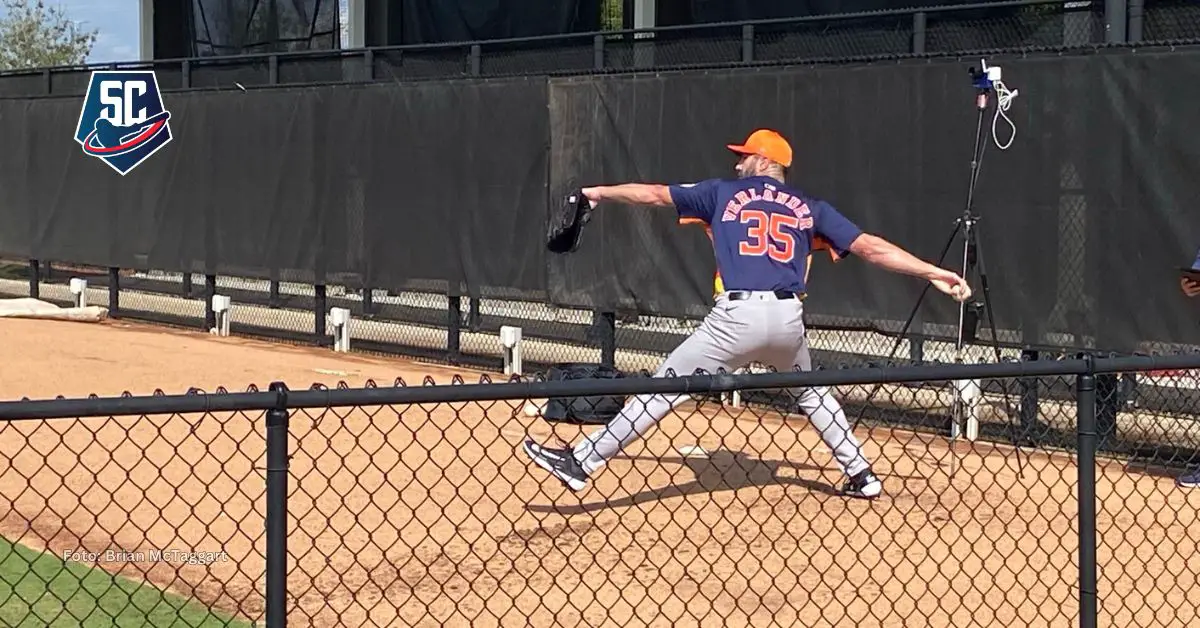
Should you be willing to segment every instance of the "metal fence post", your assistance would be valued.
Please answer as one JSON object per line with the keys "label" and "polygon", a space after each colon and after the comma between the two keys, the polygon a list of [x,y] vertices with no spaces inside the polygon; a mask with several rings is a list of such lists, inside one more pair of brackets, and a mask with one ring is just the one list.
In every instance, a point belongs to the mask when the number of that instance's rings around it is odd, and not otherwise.
{"label": "metal fence post", "polygon": [[596,323],[598,327],[599,341],[601,352],[600,362],[602,366],[611,368],[615,367],[615,352],[616,348],[615,331],[615,313],[611,312],[599,312],[597,318]]}
{"label": "metal fence post", "polygon": [[469,71],[472,76],[479,76],[481,73],[481,45],[477,44],[473,44],[470,48],[469,53]]}
{"label": "metal fence post", "polygon": [[182,276],[182,292],[184,297],[191,297],[193,289],[193,282],[192,273],[190,272],[184,272]]}
{"label": "metal fence post", "polygon": [[266,411],[266,499],[265,516],[266,548],[265,552],[266,568],[266,627],[271,628],[284,628],[286,624],[287,534],[287,503],[289,459],[288,442],[289,414],[287,410],[287,386],[281,382],[270,383],[269,390],[277,394],[277,406]]}
{"label": "metal fence post", "polygon": [[30,275],[29,282],[29,296],[34,299],[40,298],[40,284],[41,280],[40,275],[40,264],[38,260],[29,260]]}
{"label": "metal fence post", "polygon": [[216,275],[206,275],[205,300],[205,331],[213,329],[216,325],[216,317],[213,308],[213,298],[216,294]]}
{"label": "metal fence post", "polygon": [[[1039,396],[1038,379],[1034,377],[1027,377],[1019,379],[1019,415],[1024,437],[1029,438],[1035,433],[1039,415]],[[1037,361],[1040,357],[1039,351],[1030,349],[1022,350],[1021,361]]]}
{"label": "metal fence post", "polygon": [[1096,416],[1097,386],[1092,356],[1088,355],[1084,359],[1088,366],[1086,373],[1077,376],[1076,384],[1077,406],[1078,485],[1079,505],[1079,566],[1080,628],[1095,628],[1097,624],[1097,591],[1096,488],[1095,459],[1097,448],[1097,425]]}
{"label": "metal fence post", "polygon": [[119,307],[120,281],[119,268],[111,267],[108,270],[109,287],[108,285],[109,309],[109,316],[114,317],[119,317]]}
{"label": "metal fence post", "polygon": [[593,43],[593,67],[597,70],[602,70],[605,66],[605,51],[604,36],[599,34],[594,36]]}
{"label": "metal fence post", "polygon": [[373,295],[374,289],[365,282],[362,288],[362,307],[364,316],[368,316],[372,315],[374,310]]}
{"label": "metal fence post", "polygon": [[326,319],[327,303],[327,289],[325,285],[314,285],[314,340],[317,345],[321,345],[324,341],[327,331]]}
{"label": "metal fence post", "polygon": [[[460,362],[461,356],[461,340],[462,318],[461,297],[457,296],[450,296],[448,299],[448,328],[447,349],[448,359],[450,363],[456,365]],[[477,300],[472,299],[472,304]]]}
{"label": "metal fence post", "polygon": [[1144,0],[1129,0],[1128,5],[1128,36],[1127,38],[1129,42],[1141,42],[1143,35],[1144,5]]}
{"label": "metal fence post", "polygon": [[278,83],[278,74],[279,60],[277,55],[271,55],[268,59],[268,82],[273,85]]}
{"label": "metal fence post", "polygon": [[755,30],[753,24],[747,24],[742,27],[742,48],[741,61],[748,63],[754,61],[754,50]]}
{"label": "metal fence post", "polygon": [[1105,41],[1108,43],[1121,43],[1126,41],[1127,33],[1127,25],[1128,7],[1127,0],[1106,0],[1105,5],[1105,24],[1106,36]]}
{"label": "metal fence post", "polygon": [[926,50],[926,37],[927,15],[925,11],[919,11],[913,14],[913,23],[912,52],[915,54],[924,54]]}
{"label": "metal fence post", "polygon": [[468,322],[468,329],[473,332],[478,332],[482,327],[482,318],[480,308],[480,299],[476,297],[472,297],[469,301]]}
{"label": "metal fence post", "polygon": [[280,289],[281,283],[279,279],[269,279],[269,286],[268,307],[272,309],[277,309],[281,307],[280,298]]}
{"label": "metal fence post", "polygon": [[910,362],[914,364],[921,364],[925,362],[924,353],[926,336],[919,331],[918,333],[910,334],[909,341]]}

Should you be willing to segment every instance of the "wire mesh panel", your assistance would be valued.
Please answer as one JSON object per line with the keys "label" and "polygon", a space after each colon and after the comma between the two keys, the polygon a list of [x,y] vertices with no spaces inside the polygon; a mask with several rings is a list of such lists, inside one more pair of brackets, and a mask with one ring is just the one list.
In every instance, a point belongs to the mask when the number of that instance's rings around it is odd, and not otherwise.
{"label": "wire mesh panel", "polygon": [[1147,0],[1144,5],[1142,40],[1149,42],[1184,40],[1194,40],[1200,37],[1200,4],[1187,0]]}
{"label": "wire mesh panel", "polygon": [[[821,435],[819,411],[810,419],[795,412],[800,399],[785,391],[747,392],[737,407],[706,399],[686,402],[592,473],[582,491],[574,493],[521,452],[526,437],[549,448],[564,447],[599,428],[530,416],[546,399],[301,410],[291,418],[293,492],[289,499],[289,619],[307,625],[780,625],[1068,625],[1077,619],[1075,462],[1071,452],[1017,450],[1000,442],[948,438],[955,397],[950,381],[886,386],[869,401],[869,387],[839,386],[819,404],[832,411],[840,399],[852,418],[858,403],[878,411],[854,433],[867,463],[882,482],[883,495],[871,502],[846,496],[847,477]],[[1002,435],[1007,420],[991,392],[972,405],[975,420]],[[1043,422],[1066,425],[1075,411],[1070,403],[1042,406]],[[1071,380],[1050,378],[1044,384],[1071,387]]]}
{"label": "wire mesh panel", "polygon": [[55,95],[77,95],[82,97],[87,91],[91,78],[91,70],[73,70],[63,71],[51,71],[50,80],[50,92]]}
{"label": "wire mesh panel", "polygon": [[[1100,603],[1100,625],[1151,627],[1194,625],[1200,621],[1200,567],[1200,537],[1195,534],[1200,501],[1200,378],[1197,371],[1168,371],[1153,373],[1125,373],[1097,376],[1098,438],[1125,453],[1119,458],[1097,460],[1098,593]],[[1120,385],[1136,376],[1137,388]]]}
{"label": "wire mesh panel", "polygon": [[264,57],[253,57],[246,59],[198,59],[193,61],[190,73],[190,86],[200,88],[235,88],[237,84],[247,87],[269,85],[270,81],[269,61]]}
{"label": "wire mesh panel", "polygon": [[440,48],[428,50],[390,50],[376,51],[374,57],[374,79],[379,80],[402,80],[464,77],[469,75],[467,46],[451,48]]}
{"label": "wire mesh panel", "polygon": [[16,626],[77,626],[100,625],[249,627],[262,618],[264,496],[262,412],[194,415],[167,415],[0,422],[0,507],[4,536],[0,543],[0,622]]}
{"label": "wire mesh panel", "polygon": [[49,86],[45,76],[42,72],[29,71],[20,73],[7,74],[0,78],[0,96],[7,97],[40,96],[49,93]]}
{"label": "wire mesh panel", "polygon": [[806,60],[905,54],[912,52],[912,17],[907,15],[897,16],[882,16],[782,24],[760,25],[755,27],[754,57],[756,61],[773,61]]}
{"label": "wire mesh panel", "polygon": [[532,42],[521,44],[489,44],[481,46],[480,61],[480,73],[485,76],[522,75],[564,72],[584,72],[596,69],[596,50],[594,42],[589,38],[577,38],[569,41]]}
{"label": "wire mesh panel", "polygon": [[931,52],[969,51],[1047,47],[1054,48],[1080,46],[1099,43],[1104,40],[1104,4],[1095,2],[1070,3],[978,8],[962,11],[948,11],[933,13],[929,15],[926,51]]}

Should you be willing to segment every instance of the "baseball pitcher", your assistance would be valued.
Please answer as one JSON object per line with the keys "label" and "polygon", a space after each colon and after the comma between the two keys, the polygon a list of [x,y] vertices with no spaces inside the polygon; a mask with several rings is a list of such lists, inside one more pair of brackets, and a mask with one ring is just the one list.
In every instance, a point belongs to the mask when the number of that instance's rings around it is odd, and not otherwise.
{"label": "baseball pitcher", "polygon": [[[927,263],[882,238],[865,232],[827,203],[786,184],[785,175],[792,162],[792,149],[782,135],[770,130],[757,130],[742,144],[727,147],[739,156],[736,180],[711,179],[692,184],[664,185],[633,183],[582,189],[593,208],[603,201],[676,208],[681,222],[703,222],[712,239],[722,291],[702,324],[668,356],[654,376],[689,375],[701,370],[710,374],[758,362],[782,372],[812,368],[803,319],[807,272],[813,250],[828,247],[835,260],[852,254],[889,271],[924,278],[942,292],[962,302],[972,294],[968,283],[955,273]],[[618,416],[571,448],[555,449],[527,440],[522,447],[534,462],[574,491],[584,490],[587,480],[627,445],[645,434],[687,396],[644,395],[631,398]],[[880,495],[883,487],[863,454],[838,401],[824,387],[791,391],[846,475],[842,494],[869,499]]]}

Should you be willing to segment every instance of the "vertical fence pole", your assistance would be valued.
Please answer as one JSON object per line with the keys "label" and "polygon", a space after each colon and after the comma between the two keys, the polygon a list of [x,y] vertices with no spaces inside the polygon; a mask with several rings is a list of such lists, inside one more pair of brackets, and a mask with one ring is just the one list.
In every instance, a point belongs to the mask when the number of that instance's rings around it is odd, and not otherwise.
{"label": "vertical fence pole", "polygon": [[[461,297],[457,296],[450,296],[448,304],[448,330],[447,347],[448,359],[450,363],[456,365],[460,362],[461,356],[461,338],[462,318]],[[472,303],[476,300],[472,298]]]}
{"label": "vertical fence pole", "polygon": [[182,293],[184,297],[191,297],[193,289],[193,280],[191,271],[183,272],[182,279]]}
{"label": "vertical fence pole", "polygon": [[286,622],[287,532],[288,450],[289,413],[286,408],[287,398],[287,388],[283,382],[270,383],[269,389],[278,395],[276,407],[266,411],[266,506],[265,510],[266,544],[266,628],[285,628]]}
{"label": "vertical fence pole", "polygon": [[600,312],[596,322],[598,329],[601,353],[601,365],[610,368],[615,367],[615,352],[616,348],[615,331],[615,313],[611,312]]}
{"label": "vertical fence pole", "polygon": [[469,71],[471,76],[479,76],[481,73],[481,45],[477,44],[473,44],[470,48],[469,53]]}
{"label": "vertical fence pole", "polygon": [[605,66],[605,44],[603,35],[598,34],[594,36],[593,43],[593,68],[597,70],[602,70]]}
{"label": "vertical fence pole", "polygon": [[370,286],[368,282],[364,282],[362,289],[362,300],[363,316],[370,316],[374,312],[373,293],[374,289]]}
{"label": "vertical fence pole", "polygon": [[924,356],[925,342],[926,338],[924,334],[924,325],[922,325],[922,331],[910,335],[909,340],[909,345],[910,361],[914,364],[920,364],[924,363]]}
{"label": "vertical fence pole", "polygon": [[40,299],[40,284],[41,280],[40,273],[40,262],[37,260],[29,260],[30,273],[29,284],[29,296],[34,299]]}
{"label": "vertical fence pole", "polygon": [[320,345],[324,342],[327,331],[326,319],[327,309],[327,289],[325,285],[315,285],[314,288],[314,339],[316,344]]}
{"label": "vertical fence pole", "polygon": [[1128,9],[1127,0],[1106,0],[1105,5],[1105,22],[1106,36],[1105,41],[1108,43],[1121,43],[1126,41],[1127,35],[1127,21]]}
{"label": "vertical fence pole", "polygon": [[926,50],[926,38],[927,16],[926,12],[920,11],[913,14],[913,27],[912,50],[913,54],[924,54]]}
{"label": "vertical fence pole", "polygon": [[1079,566],[1080,628],[1093,628],[1097,626],[1096,505],[1096,490],[1095,459],[1097,447],[1097,429],[1096,414],[1097,388],[1092,356],[1085,356],[1088,372],[1078,376],[1076,382],[1077,409],[1078,484],[1079,506]]}
{"label": "vertical fence pole", "polygon": [[1143,35],[1144,0],[1129,0],[1128,7],[1128,36],[1127,38],[1129,42],[1141,42]]}
{"label": "vertical fence pole", "polygon": [[205,275],[206,282],[205,293],[205,331],[213,329],[216,325],[216,317],[213,308],[213,298],[216,294],[216,275]]}
{"label": "vertical fence pole", "polygon": [[[1035,438],[1036,430],[1039,414],[1039,399],[1038,378],[1028,377],[1019,379],[1019,419],[1024,436],[1022,440],[1026,438]],[[1021,353],[1021,361],[1037,361],[1040,357],[1039,351],[1027,349]]]}
{"label": "vertical fence pole", "polygon": [[755,32],[754,25],[747,24],[742,27],[742,40],[741,61],[749,63],[754,61],[754,50]]}
{"label": "vertical fence pole", "polygon": [[472,297],[469,301],[468,324],[468,329],[473,332],[478,332],[482,327],[482,320],[480,308],[480,299],[476,297]]}
{"label": "vertical fence pole", "polygon": [[272,309],[277,309],[281,307],[280,298],[280,291],[281,283],[279,279],[269,279],[269,288],[268,307]]}
{"label": "vertical fence pole", "polygon": [[109,287],[108,285],[109,308],[109,316],[116,318],[119,316],[119,308],[120,280],[119,269],[111,266],[108,270]]}

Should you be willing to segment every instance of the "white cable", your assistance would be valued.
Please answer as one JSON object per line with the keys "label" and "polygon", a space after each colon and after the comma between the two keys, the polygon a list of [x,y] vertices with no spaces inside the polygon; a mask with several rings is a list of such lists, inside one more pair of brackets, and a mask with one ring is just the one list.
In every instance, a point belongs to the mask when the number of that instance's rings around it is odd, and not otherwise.
{"label": "white cable", "polygon": [[[1015,125],[1006,113],[1010,106],[1012,101],[1018,94],[1020,90],[1012,90],[1011,92],[1001,80],[996,80],[992,82],[997,95],[996,112],[993,119],[992,127],[993,139],[999,149],[1004,150],[1011,146],[1015,138],[1017,130]],[[998,138],[997,128],[997,122],[1002,116],[1012,129],[1012,134],[1007,143],[1002,144]]]}

